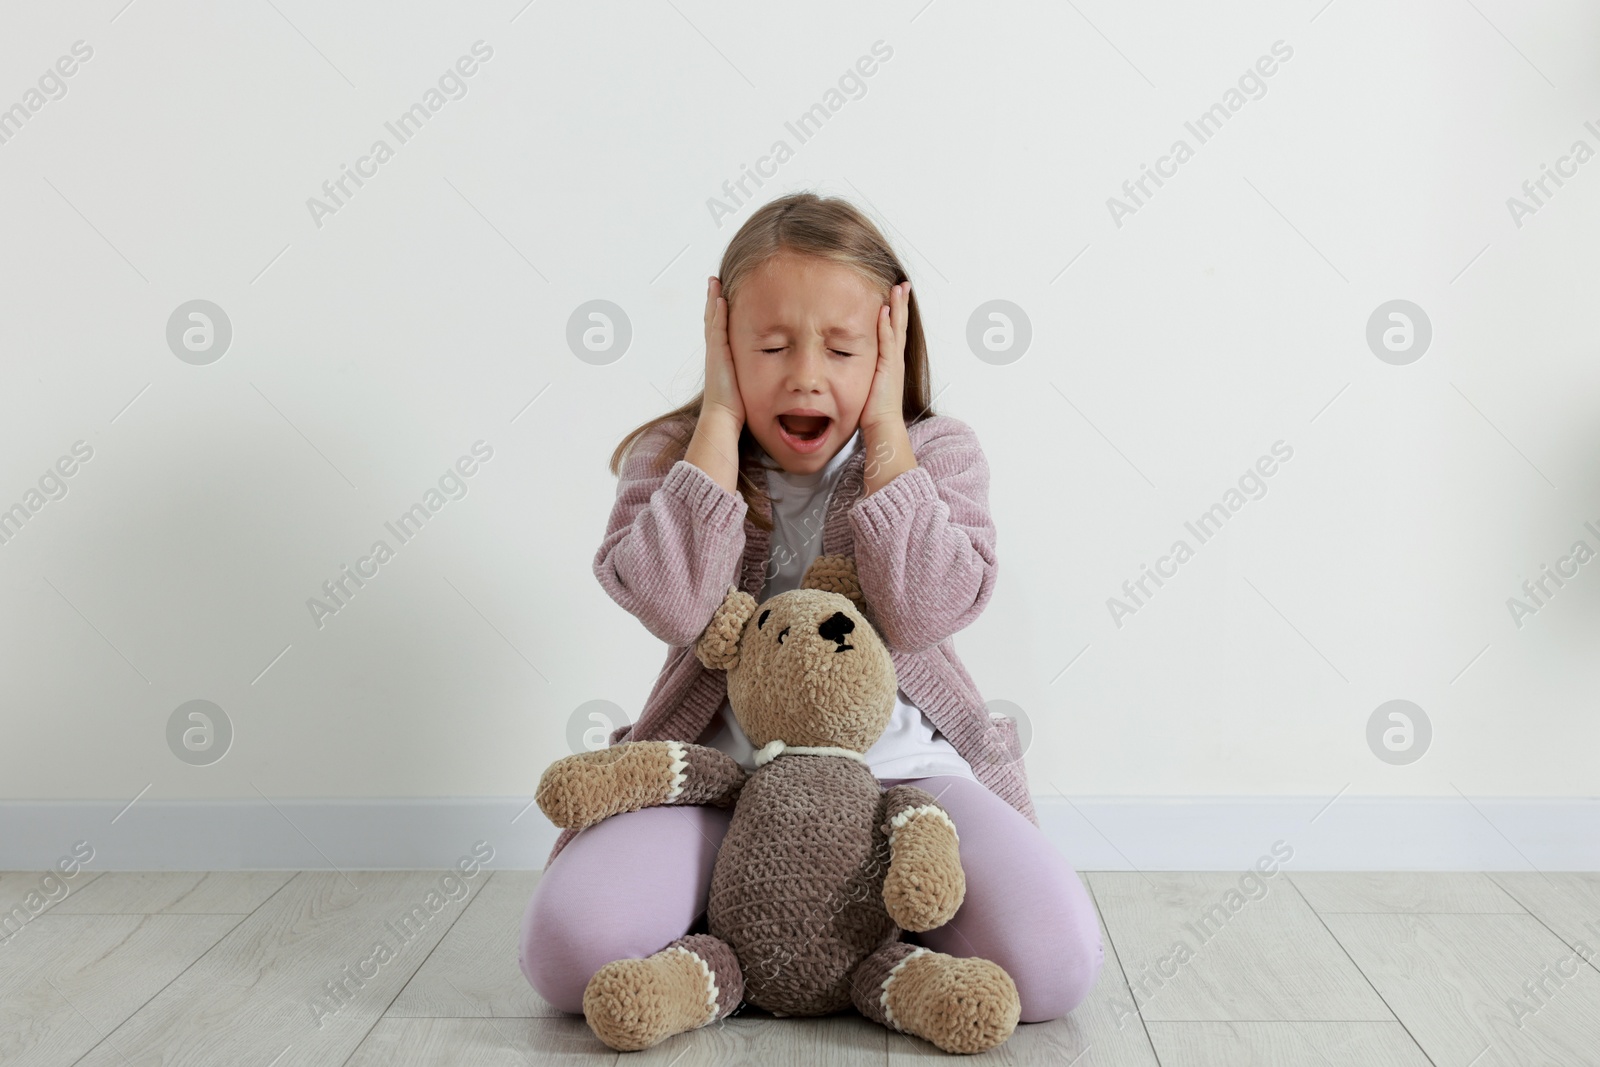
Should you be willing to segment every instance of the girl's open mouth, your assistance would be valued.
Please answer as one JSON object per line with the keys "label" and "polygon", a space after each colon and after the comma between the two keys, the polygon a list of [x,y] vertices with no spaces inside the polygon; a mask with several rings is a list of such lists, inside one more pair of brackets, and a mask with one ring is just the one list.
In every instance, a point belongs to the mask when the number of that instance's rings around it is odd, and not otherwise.
{"label": "girl's open mouth", "polygon": [[799,453],[814,451],[825,442],[832,420],[825,416],[807,416],[784,414],[777,418],[780,435],[787,445]]}

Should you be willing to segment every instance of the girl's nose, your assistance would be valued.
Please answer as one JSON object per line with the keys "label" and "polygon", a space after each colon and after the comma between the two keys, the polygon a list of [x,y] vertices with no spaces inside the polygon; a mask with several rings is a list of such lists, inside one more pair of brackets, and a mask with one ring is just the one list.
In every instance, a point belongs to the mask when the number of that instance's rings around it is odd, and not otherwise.
{"label": "girl's nose", "polygon": [[797,346],[789,368],[790,386],[808,390],[816,388],[821,383],[824,364],[825,351],[818,346],[806,344]]}

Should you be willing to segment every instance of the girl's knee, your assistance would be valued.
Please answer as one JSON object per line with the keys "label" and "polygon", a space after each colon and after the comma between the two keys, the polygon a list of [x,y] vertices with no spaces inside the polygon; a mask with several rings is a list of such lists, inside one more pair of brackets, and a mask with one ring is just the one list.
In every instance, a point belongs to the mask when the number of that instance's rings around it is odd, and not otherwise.
{"label": "girl's knee", "polygon": [[565,923],[536,888],[524,913],[519,948],[519,967],[537,995],[557,1010],[581,1013],[582,989],[574,991],[577,982],[575,946],[566,939]]}
{"label": "girl's knee", "polygon": [[595,908],[587,901],[561,901],[558,894],[542,894],[536,889],[525,912],[519,950],[519,968],[538,995],[555,1009],[581,1015],[583,995],[591,976],[607,963],[619,959],[648,957],[683,932],[666,932],[632,920],[626,915]]}
{"label": "girl's knee", "polygon": [[581,1014],[583,992],[596,970],[615,959],[647,957],[686,932],[705,905],[712,863],[732,815],[717,808],[660,807],[617,815],[581,832],[546,868],[524,912],[518,958],[522,973],[543,999],[561,1011]]}
{"label": "girl's knee", "polygon": [[1104,964],[1104,947],[1098,928],[1091,918],[1091,925],[1067,923],[1059,929],[1044,930],[1036,945],[1049,954],[1047,966],[1031,969],[1020,978],[1014,975],[1021,1004],[1020,1023],[1043,1022],[1065,1017],[1086,1000],[1096,983]]}
{"label": "girl's knee", "polygon": [[1042,1022],[1064,1017],[1086,1000],[1096,983],[1104,964],[1104,946],[1096,909],[1075,873],[1063,868],[1064,872],[1052,890],[1038,898],[1053,902],[1050,907],[1033,909],[1027,920],[1009,934],[1011,953],[1020,973],[1013,975],[1021,1002],[1020,1022]]}

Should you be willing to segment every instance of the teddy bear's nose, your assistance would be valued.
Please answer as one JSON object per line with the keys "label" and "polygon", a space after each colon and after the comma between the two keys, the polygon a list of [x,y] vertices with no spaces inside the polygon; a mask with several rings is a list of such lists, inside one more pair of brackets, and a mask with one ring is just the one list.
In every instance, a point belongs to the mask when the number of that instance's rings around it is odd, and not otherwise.
{"label": "teddy bear's nose", "polygon": [[821,623],[818,628],[818,633],[822,638],[836,642],[840,646],[834,651],[841,652],[854,648],[845,642],[845,638],[855,629],[855,624],[851,618],[842,612],[836,612]]}

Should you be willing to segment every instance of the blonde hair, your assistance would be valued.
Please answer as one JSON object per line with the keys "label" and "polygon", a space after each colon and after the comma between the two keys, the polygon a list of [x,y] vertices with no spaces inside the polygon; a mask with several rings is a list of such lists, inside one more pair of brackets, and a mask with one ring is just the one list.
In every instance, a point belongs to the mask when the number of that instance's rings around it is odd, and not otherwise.
{"label": "blonde hair", "polygon": [[[819,257],[851,269],[885,295],[894,284],[909,280],[907,272],[879,228],[848,200],[803,192],[777,198],[757,209],[728,242],[717,274],[730,310],[746,277],[774,257],[786,252]],[[667,444],[655,457],[655,473],[661,473],[684,456],[698,420],[704,396],[704,387],[693,399],[675,409],[655,417],[629,432],[615,448],[608,467],[613,475],[620,476],[623,463],[634,444],[659,426],[668,430]],[[926,343],[914,290],[907,307],[902,412],[908,426],[933,416]],[[757,468],[760,446],[746,424],[741,430],[738,446],[738,489],[749,507],[747,518],[759,528],[771,530],[771,522],[761,514],[757,501],[768,501],[759,481],[748,474]]]}

